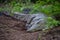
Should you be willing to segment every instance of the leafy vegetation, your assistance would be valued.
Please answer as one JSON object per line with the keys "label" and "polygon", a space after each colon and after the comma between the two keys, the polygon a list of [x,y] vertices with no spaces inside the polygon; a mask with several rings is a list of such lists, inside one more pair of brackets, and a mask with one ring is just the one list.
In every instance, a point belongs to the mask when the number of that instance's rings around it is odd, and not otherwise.
{"label": "leafy vegetation", "polygon": [[45,26],[47,27],[43,30],[47,29],[50,29],[54,27],[58,26],[59,23],[60,22],[56,20],[51,17],[50,17],[46,18],[46,20],[47,22]]}
{"label": "leafy vegetation", "polygon": [[[50,16],[47,18],[48,21],[47,21],[46,28],[50,28],[50,27],[57,26],[58,24],[60,24],[59,21],[60,21],[59,17],[60,18],[60,1],[59,0],[34,0],[32,1],[32,0],[25,0],[24,2],[23,0],[9,0],[9,3],[8,0],[5,0],[6,1],[2,0],[0,1],[0,3],[5,3],[4,7],[2,8],[2,7],[0,7],[0,12],[1,10],[10,11],[10,12],[22,12],[24,8],[29,8],[32,9],[32,11],[30,11],[31,14],[35,13],[35,12],[42,12],[45,13],[47,15]],[[55,18],[54,20],[53,18]],[[53,17],[53,18],[50,17]],[[56,19],[58,19],[56,20]],[[58,20],[59,20],[59,21]]]}

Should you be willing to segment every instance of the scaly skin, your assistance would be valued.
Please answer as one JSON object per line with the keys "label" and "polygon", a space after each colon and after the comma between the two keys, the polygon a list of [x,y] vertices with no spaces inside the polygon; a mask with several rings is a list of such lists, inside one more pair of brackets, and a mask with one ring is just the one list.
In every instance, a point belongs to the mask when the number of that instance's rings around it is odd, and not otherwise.
{"label": "scaly skin", "polygon": [[[16,12],[14,13],[13,13],[12,17],[13,17],[19,20],[27,21],[26,25],[27,31],[34,31],[41,30],[45,28],[46,20],[45,22],[46,15],[42,13],[34,14],[25,14]],[[11,16],[11,14],[7,14],[10,16]]]}

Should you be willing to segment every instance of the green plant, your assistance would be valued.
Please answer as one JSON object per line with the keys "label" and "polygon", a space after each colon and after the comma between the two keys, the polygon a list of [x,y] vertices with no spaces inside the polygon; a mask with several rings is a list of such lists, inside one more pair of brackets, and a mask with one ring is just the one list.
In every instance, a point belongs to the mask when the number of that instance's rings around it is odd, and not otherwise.
{"label": "green plant", "polygon": [[[32,14],[37,12],[43,12],[45,14],[49,16],[54,16],[57,17],[58,16],[58,18],[60,18],[60,3],[59,0],[38,0],[38,1],[37,0],[35,4],[30,5],[31,4],[31,0],[12,0],[12,1],[10,0],[11,1],[6,4],[7,6],[4,6],[4,8],[0,8],[0,11],[5,10],[5,11],[11,11],[11,12],[22,12],[22,11],[24,8],[31,8],[33,10],[30,12]],[[3,2],[4,0],[1,0]],[[8,0],[6,0],[7,2]],[[33,0],[34,1],[34,0]],[[25,3],[24,3],[25,2]],[[59,16],[58,16],[59,15]],[[54,20],[55,20],[55,19]]]}
{"label": "green plant", "polygon": [[2,11],[3,10],[0,6],[0,11]]}
{"label": "green plant", "polygon": [[56,20],[51,17],[47,17],[49,18],[46,18],[47,23],[46,23],[45,27],[46,25],[45,29],[42,30],[50,29],[59,25],[57,24],[60,24],[60,22]]}

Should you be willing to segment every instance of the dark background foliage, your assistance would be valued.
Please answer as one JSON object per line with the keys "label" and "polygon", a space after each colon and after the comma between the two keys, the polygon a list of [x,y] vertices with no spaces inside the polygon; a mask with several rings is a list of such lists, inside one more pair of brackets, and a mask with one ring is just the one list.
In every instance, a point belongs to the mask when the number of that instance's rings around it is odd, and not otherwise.
{"label": "dark background foliage", "polygon": [[[29,12],[30,14],[37,13],[37,12],[41,12],[49,16],[48,18],[48,20],[55,20],[55,21],[49,21],[49,22],[52,22],[49,24],[49,23],[47,25],[53,24],[52,25],[56,25],[57,24],[57,21],[60,21],[60,0],[0,0],[0,5],[2,5],[0,6],[0,11],[7,11],[13,13],[13,12],[23,12],[24,9],[27,9],[28,10],[29,9],[30,10],[31,9],[31,11]],[[54,19],[49,18],[49,17],[53,17]],[[3,5],[3,6],[2,6]],[[2,7],[1,7],[2,6]],[[52,23],[53,22],[53,23]]]}

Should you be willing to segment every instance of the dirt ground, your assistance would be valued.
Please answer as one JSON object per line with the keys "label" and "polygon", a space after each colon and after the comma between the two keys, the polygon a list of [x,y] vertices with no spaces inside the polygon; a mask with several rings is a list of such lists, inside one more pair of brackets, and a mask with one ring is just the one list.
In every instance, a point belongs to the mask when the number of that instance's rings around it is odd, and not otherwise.
{"label": "dirt ground", "polygon": [[56,27],[50,30],[46,33],[42,32],[42,36],[40,33],[41,38],[40,36],[40,40],[60,40],[60,27],[58,27],[60,26]]}
{"label": "dirt ground", "polygon": [[25,26],[26,22],[17,20],[13,18],[9,17],[2,15],[4,16],[0,16],[0,40],[38,40],[38,39],[40,35],[40,39],[43,40],[60,40],[60,27],[57,27],[50,30],[49,32],[45,33],[42,32],[42,34],[40,31],[29,33],[31,32],[26,32]]}
{"label": "dirt ground", "polygon": [[26,32],[25,26],[26,22],[17,20],[10,17],[4,16],[5,15],[1,16],[0,17],[0,40],[37,40],[39,32],[34,32],[32,33]]}

